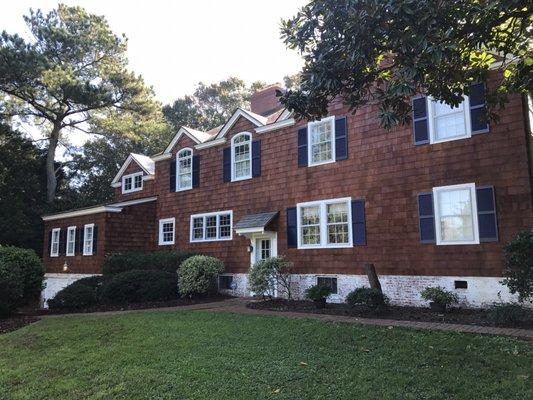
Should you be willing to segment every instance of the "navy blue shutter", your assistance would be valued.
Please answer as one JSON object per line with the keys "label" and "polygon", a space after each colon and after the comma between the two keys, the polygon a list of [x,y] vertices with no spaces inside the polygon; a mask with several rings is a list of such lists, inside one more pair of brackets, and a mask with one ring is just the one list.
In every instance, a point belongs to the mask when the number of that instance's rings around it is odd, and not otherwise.
{"label": "navy blue shutter", "polygon": [[79,233],[77,234],[78,242],[78,250],[79,254],[83,255],[84,239],[84,226],[81,226],[76,229],[79,229]]}
{"label": "navy blue shutter", "polygon": [[97,245],[98,233],[98,229],[97,225],[94,225],[93,232],[93,254],[96,254],[97,252]]}
{"label": "navy blue shutter", "polygon": [[422,193],[418,194],[418,207],[419,219],[420,239],[422,243],[436,243],[435,223],[433,201],[433,194],[430,192],[427,193]]}
{"label": "navy blue shutter", "polygon": [[48,251],[48,255],[52,254],[51,253],[52,239],[52,229],[49,233]]}
{"label": "navy blue shutter", "polygon": [[469,100],[470,104],[470,117],[471,121],[472,135],[485,133],[489,132],[489,125],[486,119],[485,89],[485,84],[482,82],[470,85],[470,90]]}
{"label": "navy blue shutter", "polygon": [[291,208],[287,208],[286,212],[287,214],[287,244],[288,248],[297,248],[297,239],[298,235],[297,228],[297,217],[296,206]]}
{"label": "navy blue shutter", "polygon": [[256,140],[252,142],[252,175],[253,177],[257,177],[261,176],[261,142],[260,140]]}
{"label": "navy blue shutter", "polygon": [[176,165],[177,161],[173,159],[172,159],[170,163],[170,167],[169,180],[170,178],[169,184],[170,188],[170,192],[175,192],[176,190]]}
{"label": "navy blue shutter", "polygon": [[353,245],[366,245],[365,208],[365,202],[362,198],[357,200],[353,200],[351,204],[352,218],[352,227]]}
{"label": "navy blue shutter", "polygon": [[62,229],[60,229],[59,237],[58,252],[59,255],[65,255],[66,245],[66,230]]}
{"label": "navy blue shutter", "polygon": [[336,160],[343,160],[348,158],[347,130],[347,122],[346,116],[335,120],[335,148]]}
{"label": "navy blue shutter", "polygon": [[228,147],[223,149],[223,181],[226,182],[231,182],[231,147]]}
{"label": "navy blue shutter", "polygon": [[75,232],[74,249],[74,254],[75,256],[78,251],[79,243],[79,233],[80,235],[79,228],[77,227],[75,227]]}
{"label": "navy blue shutter", "polygon": [[497,220],[495,198],[493,186],[476,187],[476,195],[478,216],[479,236],[481,242],[485,242],[498,241],[498,237]]}
{"label": "navy blue shutter", "polygon": [[427,110],[427,101],[426,97],[416,97],[412,99],[413,119],[413,125],[414,139],[415,145],[419,145],[429,143],[428,115]]}
{"label": "navy blue shutter", "polygon": [[200,156],[198,155],[194,155],[192,161],[192,169],[193,167],[192,174],[192,187],[195,188],[199,187],[200,181]]}
{"label": "navy blue shutter", "polygon": [[307,166],[308,164],[308,146],[307,127],[304,127],[298,130],[298,167]]}

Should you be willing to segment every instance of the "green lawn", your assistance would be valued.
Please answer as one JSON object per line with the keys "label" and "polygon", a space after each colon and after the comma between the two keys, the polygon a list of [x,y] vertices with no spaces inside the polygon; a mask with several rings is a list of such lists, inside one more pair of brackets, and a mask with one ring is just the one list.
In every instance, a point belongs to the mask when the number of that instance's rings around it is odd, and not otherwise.
{"label": "green lawn", "polygon": [[505,338],[375,327],[307,320],[293,320],[279,317],[263,317],[189,311],[185,312],[156,312],[101,316],[75,316],[47,319],[0,337],[0,398],[5,399],[217,399],[514,399],[533,399],[533,346],[525,342]]}

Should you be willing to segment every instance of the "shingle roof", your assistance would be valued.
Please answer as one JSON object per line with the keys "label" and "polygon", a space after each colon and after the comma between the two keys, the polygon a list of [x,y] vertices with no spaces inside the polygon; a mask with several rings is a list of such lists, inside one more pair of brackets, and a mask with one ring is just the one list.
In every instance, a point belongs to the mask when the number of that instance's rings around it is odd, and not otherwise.
{"label": "shingle roof", "polygon": [[141,154],[131,153],[132,158],[148,173],[152,176],[155,172],[155,164],[153,160],[149,157]]}
{"label": "shingle roof", "polygon": [[234,229],[264,228],[278,216],[279,212],[263,212],[265,213],[250,214],[245,216],[239,221],[234,225]]}

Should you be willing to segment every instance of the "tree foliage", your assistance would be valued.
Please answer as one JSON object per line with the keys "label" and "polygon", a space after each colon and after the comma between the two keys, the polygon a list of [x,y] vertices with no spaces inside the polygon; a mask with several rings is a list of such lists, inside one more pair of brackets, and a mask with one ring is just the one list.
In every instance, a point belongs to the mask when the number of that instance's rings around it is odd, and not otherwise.
{"label": "tree foliage", "polygon": [[504,251],[505,268],[503,272],[504,279],[502,283],[508,286],[511,293],[518,294],[520,302],[533,300],[533,228],[516,234],[509,243],[505,246]]}
{"label": "tree foliage", "polygon": [[148,115],[160,107],[153,101],[151,89],[147,88],[141,78],[128,70],[126,54],[127,42],[125,37],[118,37],[113,33],[104,17],[89,14],[81,7],[70,7],[61,4],[46,15],[41,10],[31,11],[24,19],[33,38],[27,41],[16,34],[12,35],[4,31],[0,36],[0,112],[5,116],[31,117],[36,125],[44,127],[48,141],[46,169],[47,183],[47,202],[54,200],[57,183],[54,166],[55,152],[61,136],[67,131],[86,132],[90,122],[107,112],[118,109],[127,113],[144,116]]}
{"label": "tree foliage", "polygon": [[469,82],[486,80],[490,67],[500,62],[501,80],[487,92],[490,118],[497,118],[493,110],[504,105],[509,93],[531,90],[533,62],[530,37],[532,28],[531,3],[523,0],[485,0],[481,1],[461,0],[315,0],[306,5],[292,18],[282,22],[282,36],[287,46],[300,51],[305,61],[299,89],[285,91],[280,100],[300,118],[316,119],[326,115],[328,103],[339,95],[354,110],[366,104],[379,104],[378,118],[381,125],[388,129],[395,125],[408,123],[410,119],[410,98],[417,92],[424,92],[451,105],[457,105],[468,92]]}

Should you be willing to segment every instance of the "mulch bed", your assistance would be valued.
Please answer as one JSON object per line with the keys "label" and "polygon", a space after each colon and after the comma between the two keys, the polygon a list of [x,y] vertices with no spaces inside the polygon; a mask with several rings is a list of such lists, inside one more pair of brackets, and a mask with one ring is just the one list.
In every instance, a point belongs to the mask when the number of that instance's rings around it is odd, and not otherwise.
{"label": "mulch bed", "polygon": [[[444,314],[438,314],[432,311],[428,308],[416,307],[412,307],[390,306],[378,313],[363,306],[350,307],[345,304],[328,303],[325,309],[317,309],[314,303],[310,301],[303,301],[295,300],[289,301],[285,299],[271,299],[273,300],[255,301],[247,304],[247,308],[276,311],[297,312],[320,314],[352,316],[352,317],[386,319],[425,322],[433,322],[457,324],[485,326],[494,326],[486,310],[477,309],[455,308],[450,309]],[[528,310],[526,317],[516,328],[529,329],[533,329],[533,310]]]}
{"label": "mulch bed", "polygon": [[35,322],[39,320],[39,318],[35,316],[15,316],[3,319],[0,319],[0,334],[4,334],[21,328],[25,326]]}

